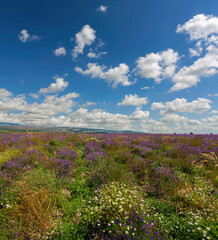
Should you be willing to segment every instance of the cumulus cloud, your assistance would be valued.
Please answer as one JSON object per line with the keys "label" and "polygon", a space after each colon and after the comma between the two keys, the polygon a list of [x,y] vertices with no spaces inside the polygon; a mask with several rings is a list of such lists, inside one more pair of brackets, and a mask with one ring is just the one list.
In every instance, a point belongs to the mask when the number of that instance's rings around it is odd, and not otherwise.
{"label": "cumulus cloud", "polygon": [[65,56],[66,55],[66,51],[64,47],[60,47],[54,51],[55,56]]}
{"label": "cumulus cloud", "polygon": [[190,57],[196,57],[201,55],[203,48],[198,49],[190,48],[189,49],[189,53]]}
{"label": "cumulus cloud", "polygon": [[143,78],[152,78],[156,81],[154,82],[160,83],[163,79],[167,78],[172,77],[175,72],[176,68],[176,64],[179,59],[179,57],[178,53],[171,49],[166,49],[168,50],[156,53],[152,53],[148,54],[144,57],[139,57],[136,62],[137,64],[135,71],[137,72],[137,74]]}
{"label": "cumulus cloud", "polygon": [[18,95],[17,97],[13,97],[12,93],[8,91],[5,89],[0,89],[0,111],[5,112],[11,111],[15,109],[21,111],[27,106],[27,104],[25,100],[25,95]]}
{"label": "cumulus cloud", "polygon": [[207,52],[205,56],[196,60],[193,64],[194,65],[188,66],[190,67],[185,66],[178,71],[173,77],[172,79],[173,83],[175,83],[171,89],[170,88],[170,92],[178,91],[184,89],[189,88],[193,86],[196,86],[199,81],[200,83],[200,78],[203,77],[208,77],[213,75],[217,73],[218,67],[218,48],[213,45],[211,45],[206,48]]}
{"label": "cumulus cloud", "polygon": [[105,13],[107,12],[108,7],[103,5],[100,5],[99,8],[96,9],[97,11]]}
{"label": "cumulus cloud", "polygon": [[132,94],[129,95],[125,95],[125,98],[122,100],[123,101],[117,104],[119,106],[139,106],[144,105],[148,103],[148,98],[146,97],[140,97],[142,98],[138,97],[138,95],[136,94],[132,95]]}
{"label": "cumulus cloud", "polygon": [[105,80],[114,87],[115,87],[120,84],[124,86],[128,86],[134,84],[131,82],[129,82],[128,76],[129,70],[129,66],[124,63],[121,63],[118,67],[112,68],[111,68],[106,72],[105,73]]}
{"label": "cumulus cloud", "polygon": [[140,127],[141,131],[148,133],[171,133],[172,131],[173,130],[169,127],[168,127],[166,123],[150,118],[143,120],[141,123]]}
{"label": "cumulus cloud", "polygon": [[202,119],[202,122],[209,122],[207,121],[212,122],[218,123],[218,115],[216,115]]}
{"label": "cumulus cloud", "polygon": [[189,53],[190,57],[196,57],[200,56],[203,50],[202,43],[201,41],[198,41],[195,46],[195,48],[189,48]]}
{"label": "cumulus cloud", "polygon": [[90,52],[86,55],[90,58],[98,59],[99,58],[103,55],[106,55],[108,53],[106,52],[102,52],[96,53],[92,51]]}
{"label": "cumulus cloud", "polygon": [[79,127],[100,128],[108,129],[123,130],[133,130],[133,127],[134,128],[132,124],[136,121],[146,119],[150,116],[148,111],[142,111],[141,108],[137,108],[132,114],[128,115],[116,113],[117,114],[113,114],[101,109],[95,109],[89,112],[86,108],[81,108],[76,111],[71,114],[70,113],[71,122],[74,124]]}
{"label": "cumulus cloud", "polygon": [[26,29],[22,29],[24,30],[21,30],[19,35],[18,36],[19,40],[23,42],[23,43],[33,41],[39,40],[40,38],[39,36],[35,35],[30,35]]}
{"label": "cumulus cloud", "polygon": [[166,114],[172,114],[178,112],[185,112],[189,113],[193,112],[198,113],[202,113],[210,109],[211,107],[210,105],[211,101],[207,99],[203,98],[199,98],[196,100],[191,101],[193,102],[187,102],[187,99],[183,98],[177,98],[171,102],[166,102],[164,103],[160,102],[156,102],[152,103],[151,110],[158,110],[162,109],[160,112],[161,115]]}
{"label": "cumulus cloud", "polygon": [[211,44],[218,45],[218,35],[214,35],[210,36],[207,40],[207,44]]}
{"label": "cumulus cloud", "polygon": [[25,124],[29,124],[31,123],[35,125],[39,124],[40,125],[44,125],[48,123],[50,118],[60,114],[68,114],[72,112],[72,107],[76,105],[76,104],[72,99],[79,97],[79,94],[74,92],[58,97],[55,95],[51,95],[45,96],[45,99],[40,103],[35,102],[30,104],[26,100],[25,95],[12,96],[13,94],[4,89],[0,89],[0,92],[4,92],[3,93],[0,99],[0,112],[4,113],[5,116],[9,116],[7,121]]}
{"label": "cumulus cloud", "polygon": [[129,81],[129,76],[128,78],[129,70],[129,66],[124,63],[122,63],[117,67],[106,70],[106,68],[105,66],[101,66],[96,63],[90,63],[86,66],[89,67],[85,70],[80,69],[82,68],[77,67],[76,66],[75,71],[82,74],[83,75],[89,75],[93,78],[98,78],[103,79],[111,85],[113,86],[111,87],[117,87],[119,84],[124,86],[128,86],[134,84],[134,83]]}
{"label": "cumulus cloud", "polygon": [[31,93],[28,95],[35,99],[38,99],[39,98],[39,94],[33,93]]}
{"label": "cumulus cloud", "polygon": [[83,51],[85,46],[89,46],[95,41],[96,37],[95,35],[96,31],[88,25],[84,25],[80,32],[77,33],[75,37],[75,41],[76,45],[73,50],[72,53],[74,60],[79,54],[83,54]]}
{"label": "cumulus cloud", "polygon": [[96,102],[88,101],[84,104],[80,106],[84,108],[91,106],[97,105],[97,103]]}
{"label": "cumulus cloud", "polygon": [[104,79],[105,77],[104,70],[107,68],[104,66],[100,66],[96,63],[88,63],[87,65],[87,69],[85,70],[80,69],[82,68],[76,67],[75,66],[75,71],[83,75],[91,75],[92,78],[99,78]]}
{"label": "cumulus cloud", "polygon": [[2,100],[11,96],[12,94],[12,93],[5,89],[1,88],[0,91],[0,100]]}
{"label": "cumulus cloud", "polygon": [[199,57],[205,48],[206,52],[205,57],[198,58],[192,65],[183,67],[173,76],[172,81],[174,84],[170,90],[170,92],[178,91],[180,90],[189,88],[193,86],[196,86],[202,77],[208,77],[213,75],[217,73],[218,67],[218,47],[217,49],[218,41],[218,17],[214,17],[213,15],[208,15],[200,14],[195,16],[191,19],[185,23],[177,26],[176,33],[184,33],[188,34],[191,41],[197,40],[197,42],[194,48],[189,48],[189,53],[191,57]]}
{"label": "cumulus cloud", "polygon": [[218,110],[214,110],[209,113],[211,114],[218,114]]}
{"label": "cumulus cloud", "polygon": [[74,113],[70,114],[71,122],[76,124],[77,127],[102,128],[108,129],[125,130],[130,130],[131,128],[131,119],[128,115],[120,114],[114,114],[103,111],[101,109],[99,110],[96,109],[90,112],[89,113],[87,109],[81,108],[74,112]]}
{"label": "cumulus cloud", "polygon": [[146,119],[148,118],[150,114],[149,111],[143,111],[142,112],[141,107],[137,107],[135,111],[130,115],[130,118],[133,120],[139,120]]}
{"label": "cumulus cloud", "polygon": [[206,40],[208,36],[214,33],[218,34],[218,17],[214,17],[213,15],[208,15],[200,14],[195,16],[187,22],[182,25],[178,25],[177,28],[176,32],[179,33],[183,32],[189,35],[190,39],[191,40],[195,40],[202,39]]}
{"label": "cumulus cloud", "polygon": [[41,88],[39,91],[39,93],[44,94],[51,93],[55,93],[64,91],[65,89],[69,84],[67,81],[64,81],[64,78],[56,78],[56,83],[52,83],[48,88]]}
{"label": "cumulus cloud", "polygon": [[171,114],[167,115],[160,119],[162,122],[169,123],[174,123],[187,122],[188,120],[188,118],[183,116],[179,116],[178,114]]}

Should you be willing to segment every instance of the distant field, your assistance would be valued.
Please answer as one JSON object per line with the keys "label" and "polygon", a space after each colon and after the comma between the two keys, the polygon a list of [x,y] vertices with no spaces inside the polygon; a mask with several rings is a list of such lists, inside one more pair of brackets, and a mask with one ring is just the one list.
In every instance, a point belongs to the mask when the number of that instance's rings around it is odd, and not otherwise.
{"label": "distant field", "polygon": [[0,133],[0,239],[121,239],[181,239],[186,240],[215,239],[218,234],[217,227],[217,179],[218,135],[166,135],[122,133],[88,134],[58,133],[29,133]]}

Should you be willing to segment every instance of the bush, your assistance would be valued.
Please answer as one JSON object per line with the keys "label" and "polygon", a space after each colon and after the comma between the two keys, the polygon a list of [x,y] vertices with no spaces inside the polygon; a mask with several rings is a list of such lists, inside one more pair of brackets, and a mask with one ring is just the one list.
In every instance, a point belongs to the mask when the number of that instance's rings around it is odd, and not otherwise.
{"label": "bush", "polygon": [[144,200],[142,195],[136,187],[132,188],[124,184],[120,184],[113,182],[108,185],[104,185],[96,192],[96,196],[84,204],[82,211],[78,212],[77,216],[81,224],[85,227],[87,234],[87,238],[92,239],[100,239],[104,238],[109,239],[124,239],[124,237],[128,239],[142,239],[144,236],[155,239],[163,239],[165,234],[160,223],[158,221],[154,221],[150,215],[152,211],[148,203]]}

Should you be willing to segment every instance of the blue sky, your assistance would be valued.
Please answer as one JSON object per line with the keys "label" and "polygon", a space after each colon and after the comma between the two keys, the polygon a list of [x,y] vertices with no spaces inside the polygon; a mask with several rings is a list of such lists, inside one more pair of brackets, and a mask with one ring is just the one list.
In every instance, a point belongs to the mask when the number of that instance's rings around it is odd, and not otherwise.
{"label": "blue sky", "polygon": [[45,0],[32,1],[20,0],[2,0],[0,11],[0,27],[1,31],[0,44],[0,122],[10,122],[29,125],[64,126],[98,128],[120,130],[128,130],[157,133],[218,133],[218,4],[217,0],[191,0],[155,0],[151,1],[143,0],[91,0]]}

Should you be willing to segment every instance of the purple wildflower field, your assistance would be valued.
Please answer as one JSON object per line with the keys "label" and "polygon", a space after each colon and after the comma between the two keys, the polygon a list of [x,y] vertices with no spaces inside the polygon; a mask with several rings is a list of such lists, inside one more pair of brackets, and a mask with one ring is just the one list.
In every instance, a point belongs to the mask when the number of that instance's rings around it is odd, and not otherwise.
{"label": "purple wildflower field", "polygon": [[164,239],[203,239],[216,239],[217,233],[217,181],[218,135],[142,134],[106,133],[108,134],[38,133],[22,133],[0,134],[0,239],[126,239],[147,239],[151,240]]}

